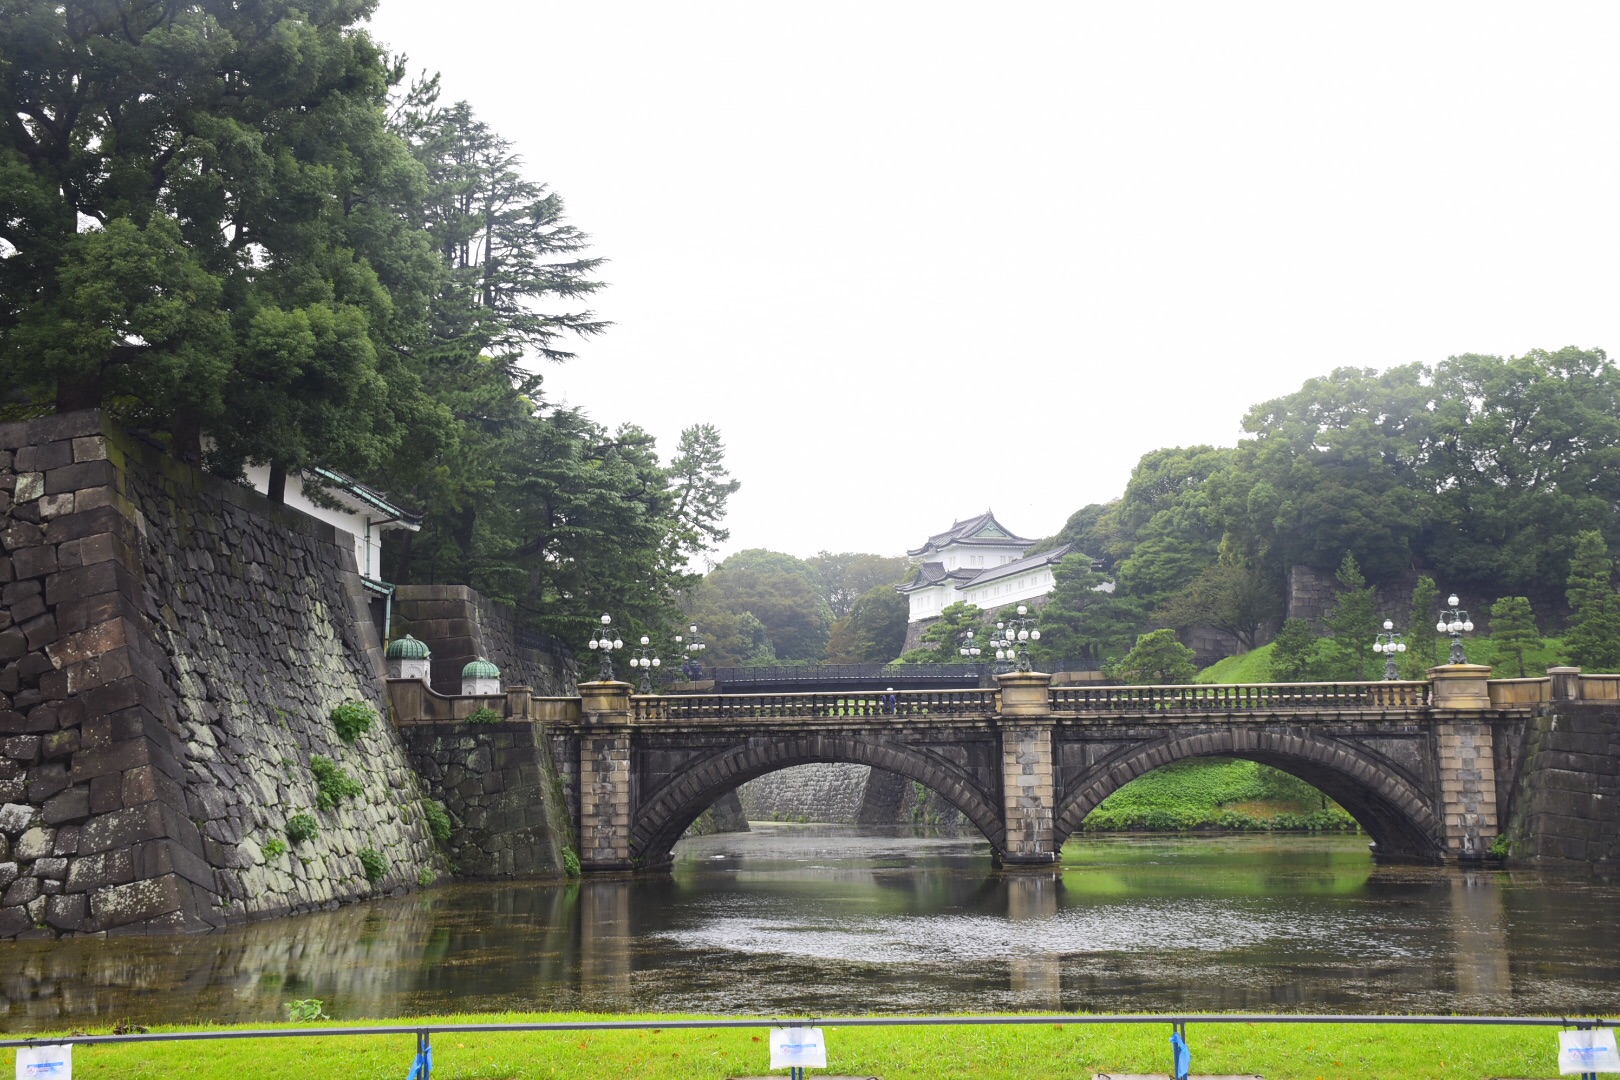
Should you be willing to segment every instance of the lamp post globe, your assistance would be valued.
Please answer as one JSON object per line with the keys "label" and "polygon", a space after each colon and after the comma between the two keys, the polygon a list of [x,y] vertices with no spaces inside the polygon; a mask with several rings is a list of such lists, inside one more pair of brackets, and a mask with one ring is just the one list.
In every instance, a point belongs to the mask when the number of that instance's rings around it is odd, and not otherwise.
{"label": "lamp post globe", "polygon": [[616,631],[610,629],[612,621],[610,614],[603,613],[599,618],[600,627],[593,631],[587,642],[587,647],[598,654],[599,658],[598,680],[606,682],[614,680],[614,674],[611,657],[614,650],[623,647],[623,643]]}
{"label": "lamp post globe", "polygon": [[1438,633],[1450,633],[1451,641],[1448,663],[1452,665],[1464,664],[1468,662],[1461,635],[1474,631],[1474,625],[1467,611],[1459,607],[1459,597],[1452,593],[1448,598],[1449,609],[1441,611],[1439,622],[1435,625]]}
{"label": "lamp post globe", "polygon": [[1399,677],[1397,668],[1396,655],[1406,652],[1406,645],[1401,634],[1394,632],[1394,622],[1386,618],[1382,624],[1383,632],[1376,635],[1372,648],[1375,653],[1383,655],[1385,659],[1385,665],[1383,679],[1391,681],[1395,680]]}

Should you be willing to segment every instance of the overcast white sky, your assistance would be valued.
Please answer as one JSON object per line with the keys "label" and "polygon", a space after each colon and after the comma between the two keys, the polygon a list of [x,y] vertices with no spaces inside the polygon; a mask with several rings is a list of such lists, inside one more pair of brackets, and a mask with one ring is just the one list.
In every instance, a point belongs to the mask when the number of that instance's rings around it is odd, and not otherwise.
{"label": "overcast white sky", "polygon": [[609,262],[597,310],[617,326],[547,375],[548,390],[609,424],[637,421],[669,448],[687,423],[718,424],[742,488],[731,504],[732,550],[759,545],[808,556],[820,549],[897,553],[985,506],[1026,536],[1050,535],[1079,506],[1117,496],[1140,454],[1160,446],[1236,442],[1245,409],[1342,365],[1384,366],[1472,351],[1508,354],[1569,344],[1620,350],[1616,252],[1620,231],[1620,4],[849,3],[382,0],[372,29],[520,146],[533,177],[551,184]]}

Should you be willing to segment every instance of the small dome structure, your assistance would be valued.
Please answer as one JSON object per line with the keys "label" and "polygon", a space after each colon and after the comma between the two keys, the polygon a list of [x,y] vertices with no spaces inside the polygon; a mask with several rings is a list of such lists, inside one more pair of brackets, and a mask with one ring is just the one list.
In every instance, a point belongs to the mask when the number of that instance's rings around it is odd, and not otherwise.
{"label": "small dome structure", "polygon": [[384,655],[388,678],[423,680],[429,679],[431,654],[428,645],[408,634],[388,644]]}
{"label": "small dome structure", "polygon": [[385,653],[385,659],[408,659],[412,660],[429,659],[432,655],[427,645],[408,633],[404,637],[397,639],[389,644]]}
{"label": "small dome structure", "polygon": [[469,663],[463,668],[462,675],[463,679],[480,679],[484,678],[497,679],[501,676],[497,667],[481,657]]}
{"label": "small dome structure", "polygon": [[478,657],[463,668],[461,683],[463,696],[501,694],[500,672],[497,667],[482,657]]}

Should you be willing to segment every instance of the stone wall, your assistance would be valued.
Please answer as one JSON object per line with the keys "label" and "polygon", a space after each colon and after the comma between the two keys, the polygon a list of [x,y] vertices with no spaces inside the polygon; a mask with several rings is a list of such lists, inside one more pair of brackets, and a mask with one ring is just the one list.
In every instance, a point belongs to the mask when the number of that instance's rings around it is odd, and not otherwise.
{"label": "stone wall", "polygon": [[[397,734],[382,721],[350,746],[339,740],[328,717],[334,705],[357,699],[383,715],[380,651],[348,535],[243,488],[199,472],[104,425],[98,413],[83,412],[0,426],[0,808],[0,935],[193,930],[344,902],[412,886],[439,863],[419,811],[419,789]],[[309,765],[316,754],[331,759],[361,785],[361,793],[329,810],[316,810],[317,786]],[[314,816],[319,834],[281,853],[287,819],[298,812]],[[366,848],[383,854],[387,869],[376,883],[367,880],[358,854]]]}
{"label": "stone wall", "polygon": [[828,764],[803,765],[772,772],[742,785],[738,791],[744,815],[750,820],[767,821],[811,821],[825,823],[853,824],[857,822],[870,768],[859,764]]}
{"label": "stone wall", "polygon": [[1559,701],[1526,730],[1524,754],[1507,834],[1512,859],[1549,863],[1583,863],[1613,871],[1620,870],[1620,701]]}
{"label": "stone wall", "polygon": [[524,632],[517,625],[512,607],[488,599],[469,587],[458,585],[401,585],[395,591],[391,632],[396,637],[409,633],[428,645],[432,652],[431,685],[441,694],[460,694],[461,669],[469,662],[481,656],[501,669],[503,685],[526,685],[542,696],[574,694],[578,665],[573,655],[556,643]]}
{"label": "stone wall", "polygon": [[415,766],[433,797],[443,802],[453,823],[447,852],[458,875],[481,878],[559,874],[564,871],[563,848],[572,842],[559,775],[552,766],[549,743],[541,726],[531,721],[505,721],[498,723],[435,722],[400,725],[400,731]]}

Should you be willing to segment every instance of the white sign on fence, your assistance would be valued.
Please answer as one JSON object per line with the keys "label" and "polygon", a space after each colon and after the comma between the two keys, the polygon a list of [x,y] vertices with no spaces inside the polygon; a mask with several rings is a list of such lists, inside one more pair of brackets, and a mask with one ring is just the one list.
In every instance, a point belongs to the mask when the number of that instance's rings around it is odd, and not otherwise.
{"label": "white sign on fence", "polygon": [[72,1044],[57,1045],[41,1045],[18,1047],[15,1077],[19,1080],[71,1080],[71,1060]]}
{"label": "white sign on fence", "polygon": [[1559,1032],[1559,1069],[1561,1074],[1577,1074],[1603,1072],[1620,1072],[1620,1053],[1617,1049],[1615,1030],[1607,1029],[1569,1030]]}
{"label": "white sign on fence", "polygon": [[770,1068],[826,1068],[826,1051],[822,1028],[793,1027],[789,1028],[771,1028],[770,1033]]}

